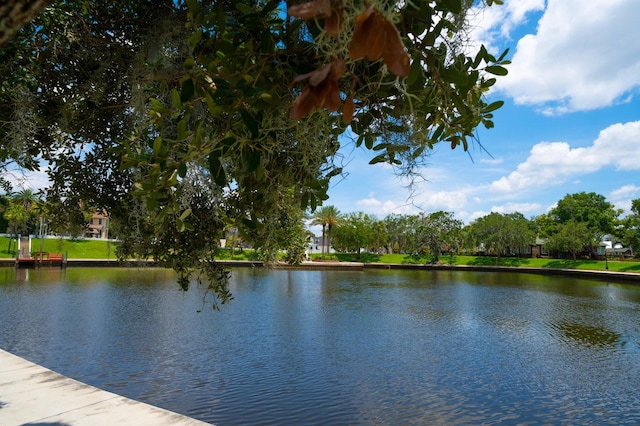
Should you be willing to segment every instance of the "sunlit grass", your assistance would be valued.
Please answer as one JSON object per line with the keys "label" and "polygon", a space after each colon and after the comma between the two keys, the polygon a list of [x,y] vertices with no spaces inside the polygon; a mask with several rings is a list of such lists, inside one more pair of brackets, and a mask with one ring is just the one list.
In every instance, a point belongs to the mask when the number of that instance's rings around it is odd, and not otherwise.
{"label": "sunlit grass", "polygon": [[[625,272],[640,272],[640,261],[630,260],[599,260],[579,259],[575,261],[571,259],[529,258],[503,257],[498,261],[497,257],[484,256],[450,255],[446,253],[439,258],[439,264],[521,267],[577,269],[582,270],[605,270]],[[115,252],[118,243],[92,239],[75,240],[59,239],[45,239],[44,241],[32,239],[32,252],[62,253],[67,255],[67,259],[116,259]],[[356,253],[333,253],[323,256],[314,252],[310,258],[344,262],[383,263],[390,264],[426,264],[431,262],[431,256],[417,256],[405,254],[383,254],[361,253],[359,257]],[[230,249],[220,249],[216,254],[216,258],[222,260],[235,260],[254,261],[259,260],[255,251],[250,249],[241,250],[236,248],[232,255]],[[17,250],[14,240],[9,251],[9,237],[0,237],[0,258],[14,258]]]}
{"label": "sunlit grass", "polygon": [[[575,261],[571,259],[531,258],[504,257],[498,262],[497,257],[487,256],[452,255],[444,254],[439,259],[440,264],[449,265],[470,265],[495,266],[546,268],[554,268],[588,270],[605,270],[627,272],[640,272],[640,262],[632,260],[599,260],[579,259]],[[403,254],[385,254],[379,255],[368,253],[362,253],[359,259],[356,253],[335,253],[332,257],[343,262],[353,262],[399,264],[428,264],[433,259],[429,256],[418,256]]]}
{"label": "sunlit grass", "polygon": [[[118,243],[110,241],[89,239],[75,240],[47,238],[43,240],[35,239],[31,239],[31,252],[58,253],[65,255],[70,259],[116,259],[115,252]],[[13,240],[9,251],[9,237],[0,237],[0,258],[12,258],[16,257],[17,245]]]}

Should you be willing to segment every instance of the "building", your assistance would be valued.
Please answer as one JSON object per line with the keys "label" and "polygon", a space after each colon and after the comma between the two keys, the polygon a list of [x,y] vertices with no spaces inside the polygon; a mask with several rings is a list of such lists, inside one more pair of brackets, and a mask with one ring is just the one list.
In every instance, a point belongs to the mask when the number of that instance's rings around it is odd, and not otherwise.
{"label": "building", "polygon": [[[309,242],[307,246],[307,251],[309,254],[328,253],[334,252],[332,248],[330,247],[323,246],[323,240],[322,236],[316,236],[314,235]],[[325,235],[325,240],[329,241],[328,240]]]}
{"label": "building", "polygon": [[85,237],[90,238],[97,238],[104,239],[108,238],[108,216],[103,212],[99,213],[94,213],[91,218],[87,226],[87,230],[85,233]]}

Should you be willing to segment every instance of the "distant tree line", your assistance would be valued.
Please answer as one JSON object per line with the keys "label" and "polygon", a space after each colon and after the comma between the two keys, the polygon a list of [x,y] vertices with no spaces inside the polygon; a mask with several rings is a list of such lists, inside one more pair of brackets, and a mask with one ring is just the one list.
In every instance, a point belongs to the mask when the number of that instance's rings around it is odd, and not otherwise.
{"label": "distant tree line", "polygon": [[[544,247],[555,256],[568,256],[574,258],[593,255],[604,239],[630,247],[634,253],[640,250],[640,199],[632,200],[630,213],[625,216],[600,194],[581,192],[566,195],[547,213],[528,219],[520,212],[504,213],[492,212],[466,225],[451,212],[440,211],[407,215],[391,214],[382,219],[362,212],[341,213],[333,206],[322,206],[312,215],[310,223],[322,227],[323,249],[330,246],[338,252],[400,253],[430,256],[432,262],[438,262],[443,254],[456,253],[482,253],[501,257],[527,254],[537,239],[544,242]],[[80,204],[47,204],[33,191],[23,190],[0,196],[0,231],[15,235],[44,233],[77,236],[83,235],[92,213]],[[304,248],[309,235],[304,226],[304,216],[295,209],[271,217],[273,234],[267,237],[258,233],[244,237],[246,244],[255,245],[261,238],[278,244],[274,249],[287,251],[286,261],[298,264],[304,257]],[[201,244],[203,238],[212,238],[206,234],[207,226],[203,226],[198,233],[202,236],[183,244]],[[149,237],[148,256],[154,256],[157,244]],[[110,223],[114,235],[121,233],[117,220]],[[202,217],[206,216],[207,204],[202,204]]]}
{"label": "distant tree line", "polygon": [[575,259],[579,256],[593,256],[604,239],[632,248],[634,253],[640,249],[640,199],[633,200],[630,214],[622,217],[622,209],[617,209],[600,194],[582,192],[566,195],[547,213],[528,219],[520,212],[504,213],[493,212],[465,225],[451,212],[440,211],[410,215],[392,214],[382,219],[361,212],[342,214],[332,206],[323,207],[316,212],[311,223],[323,226],[323,245],[330,246],[339,252],[401,253],[420,255],[431,255],[431,262],[438,262],[443,253],[482,253],[502,257],[528,254],[537,240],[543,243],[546,250],[559,257],[568,256]]}

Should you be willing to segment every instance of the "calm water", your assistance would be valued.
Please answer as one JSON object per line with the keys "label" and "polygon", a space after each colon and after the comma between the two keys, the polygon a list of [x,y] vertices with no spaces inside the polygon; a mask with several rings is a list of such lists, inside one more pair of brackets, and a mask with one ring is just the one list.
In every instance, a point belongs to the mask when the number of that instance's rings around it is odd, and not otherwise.
{"label": "calm water", "polygon": [[172,273],[164,270],[84,269],[21,271],[0,268],[0,347],[69,376],[108,390],[220,425],[256,424],[403,424],[640,424],[640,287],[534,275],[451,272],[378,271],[348,272],[234,270],[232,288],[235,298],[219,312],[211,310],[208,294],[194,286],[188,293],[179,292]]}

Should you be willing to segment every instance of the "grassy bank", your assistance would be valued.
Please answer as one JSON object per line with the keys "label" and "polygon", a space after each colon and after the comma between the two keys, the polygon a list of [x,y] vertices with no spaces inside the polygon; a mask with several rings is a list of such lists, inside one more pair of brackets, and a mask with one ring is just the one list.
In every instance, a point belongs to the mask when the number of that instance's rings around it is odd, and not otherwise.
{"label": "grassy bank", "polygon": [[[32,239],[31,252],[59,253],[66,254],[68,259],[116,259],[115,250],[118,244],[117,242],[109,242],[104,240],[90,239],[72,240],[66,239],[48,238],[41,242],[41,240]],[[217,258],[225,260],[258,260],[254,251],[245,249],[242,251],[236,249],[232,257],[230,250],[224,249],[219,251]],[[10,251],[9,249],[9,237],[0,236],[0,258],[15,258],[17,249],[15,240],[12,241]]]}
{"label": "grassy bank", "polygon": [[[586,270],[603,270],[607,268],[612,271],[640,273],[640,261],[601,260],[581,260],[538,258],[502,258],[498,264],[496,257],[489,257],[456,255],[454,256],[442,256],[440,262],[444,264],[461,265],[507,266],[514,267],[558,268]],[[66,254],[69,259],[116,259],[115,250],[118,243],[92,239],[78,240],[56,239],[44,239],[42,252]],[[427,256],[414,256],[402,254],[390,254],[378,255],[367,253],[362,253],[359,259],[356,254],[346,253],[337,253],[327,257],[328,259],[344,262],[382,263],[405,264],[423,264],[431,262],[431,258]],[[216,258],[223,260],[259,260],[255,252],[247,249],[242,250],[236,249],[232,257],[230,249],[220,249]],[[0,236],[0,258],[15,258],[16,246],[15,240],[9,251],[9,238]],[[32,244],[32,252],[40,251],[41,241],[33,239]],[[321,256],[313,254],[312,259]]]}
{"label": "grassy bank", "polygon": [[[66,254],[69,259],[116,259],[115,250],[117,243],[100,240],[85,239],[80,240],[54,239],[49,238],[42,240],[31,239],[31,252],[59,253]],[[15,239],[11,245],[11,250],[9,250],[9,237],[0,237],[0,258],[14,258],[17,249]]]}
{"label": "grassy bank", "polygon": [[[553,268],[588,270],[607,270],[625,272],[640,272],[640,261],[622,260],[595,260],[579,259],[575,261],[568,259],[530,258],[501,258],[499,263],[496,257],[472,256],[457,255],[440,257],[440,264],[465,265],[501,266],[520,267]],[[354,262],[375,263],[416,264],[423,264],[431,262],[431,256],[414,256],[402,254],[391,254],[377,255],[363,252],[358,260],[357,254],[343,253],[331,254],[333,259],[345,262],[350,261]]]}

